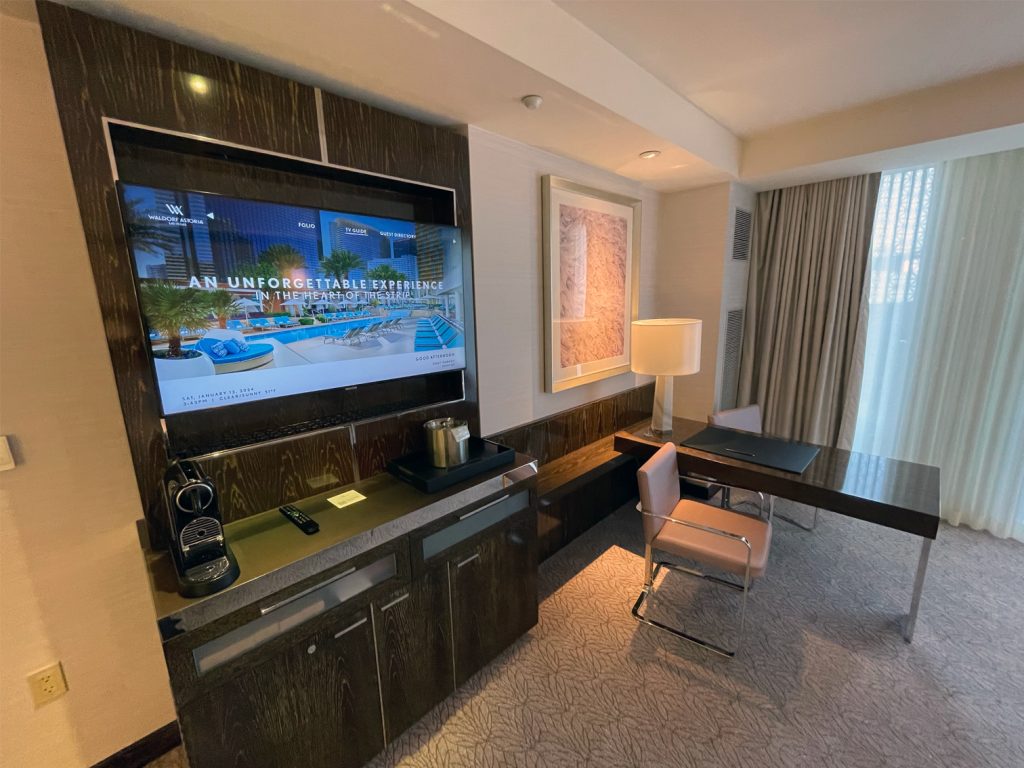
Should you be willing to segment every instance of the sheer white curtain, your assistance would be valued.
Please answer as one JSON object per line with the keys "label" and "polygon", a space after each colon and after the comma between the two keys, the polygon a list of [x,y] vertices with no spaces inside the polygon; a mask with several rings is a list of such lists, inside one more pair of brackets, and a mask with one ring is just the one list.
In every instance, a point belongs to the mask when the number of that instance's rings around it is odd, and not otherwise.
{"label": "sheer white curtain", "polygon": [[1024,149],[882,174],[869,265],[871,276],[864,371],[853,450],[940,466],[942,518],[1000,535],[1024,540]]}

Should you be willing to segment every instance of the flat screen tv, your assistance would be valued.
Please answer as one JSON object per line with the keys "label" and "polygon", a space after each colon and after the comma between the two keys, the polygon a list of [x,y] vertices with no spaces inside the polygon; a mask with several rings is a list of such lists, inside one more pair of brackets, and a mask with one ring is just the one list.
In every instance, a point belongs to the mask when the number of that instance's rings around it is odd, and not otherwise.
{"label": "flat screen tv", "polygon": [[[431,374],[457,372],[466,367],[462,243],[458,228],[195,192],[120,183],[121,205],[141,311],[165,424],[188,423],[187,432],[214,417],[220,431],[232,424],[231,412],[260,413],[259,403],[271,410],[297,396],[311,396],[319,405],[304,415],[314,419],[330,413],[322,393],[350,391],[363,385],[401,380],[415,382]],[[300,409],[282,408],[278,419],[249,419],[250,426],[271,429],[304,419]]]}

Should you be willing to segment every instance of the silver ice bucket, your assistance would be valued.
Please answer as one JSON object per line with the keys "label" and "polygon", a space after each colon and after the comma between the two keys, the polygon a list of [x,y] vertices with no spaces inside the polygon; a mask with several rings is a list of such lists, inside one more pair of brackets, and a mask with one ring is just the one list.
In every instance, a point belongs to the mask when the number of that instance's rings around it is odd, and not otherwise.
{"label": "silver ice bucket", "polygon": [[432,465],[439,468],[447,468],[463,464],[468,460],[469,440],[470,435],[467,422],[463,420],[456,420],[449,417],[436,419],[425,422],[424,427],[427,439],[427,449]]}

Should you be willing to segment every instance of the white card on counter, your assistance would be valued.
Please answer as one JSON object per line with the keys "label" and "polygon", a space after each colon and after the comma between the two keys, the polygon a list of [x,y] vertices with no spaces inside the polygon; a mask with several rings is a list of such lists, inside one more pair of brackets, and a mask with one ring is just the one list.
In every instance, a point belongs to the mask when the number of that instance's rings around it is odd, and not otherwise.
{"label": "white card on counter", "polygon": [[351,490],[326,499],[331,504],[338,508],[342,508],[360,501],[365,500],[365,496],[357,491]]}

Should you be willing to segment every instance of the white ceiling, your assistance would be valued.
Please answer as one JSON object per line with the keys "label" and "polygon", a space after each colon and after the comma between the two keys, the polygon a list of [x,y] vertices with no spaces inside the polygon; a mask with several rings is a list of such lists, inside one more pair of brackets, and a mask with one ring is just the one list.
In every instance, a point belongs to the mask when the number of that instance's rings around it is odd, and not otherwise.
{"label": "white ceiling", "polygon": [[[307,83],[428,122],[449,125],[472,125],[621,174],[659,189],[678,188],[682,177],[690,187],[729,179],[730,175],[680,146],[474,38],[403,0],[351,2],[332,0],[270,1],[243,3],[236,0],[205,0],[184,5],[162,0],[61,0],[71,6]],[[519,102],[523,94],[544,94],[544,108],[530,112]],[[638,160],[638,153],[653,147],[663,151],[657,164]]]}
{"label": "white ceiling", "polygon": [[[812,158],[774,150],[801,133],[789,123],[983,71],[1024,62],[1024,2],[912,2],[717,2],[528,0],[322,0],[241,2],[237,0],[60,0],[96,14],[428,122],[475,126],[617,173],[661,190],[676,190],[744,177],[752,148],[779,160],[752,182],[764,189],[784,179],[826,178],[832,163],[865,154],[865,141],[830,142]],[[913,138],[915,125],[897,133],[886,121],[910,108],[899,104],[874,116],[837,114],[854,135],[869,129],[875,139],[870,151],[962,133],[1017,124],[1024,131],[1023,68],[1001,86],[965,84],[961,90],[983,92],[989,100],[970,111],[983,117],[940,130]],[[966,99],[935,97],[938,112],[967,114]],[[528,93],[540,93],[546,101],[539,111],[526,111],[518,99]],[[663,152],[655,161],[638,160],[637,154],[652,148]],[[817,134],[832,138],[840,133],[831,124]],[[859,172],[879,170],[860,161]]]}
{"label": "white ceiling", "polygon": [[746,1],[556,0],[557,4],[677,92],[738,135],[745,137],[785,124],[1024,62],[1024,2],[975,0],[893,2],[835,0],[831,2],[808,2],[804,0]]}

